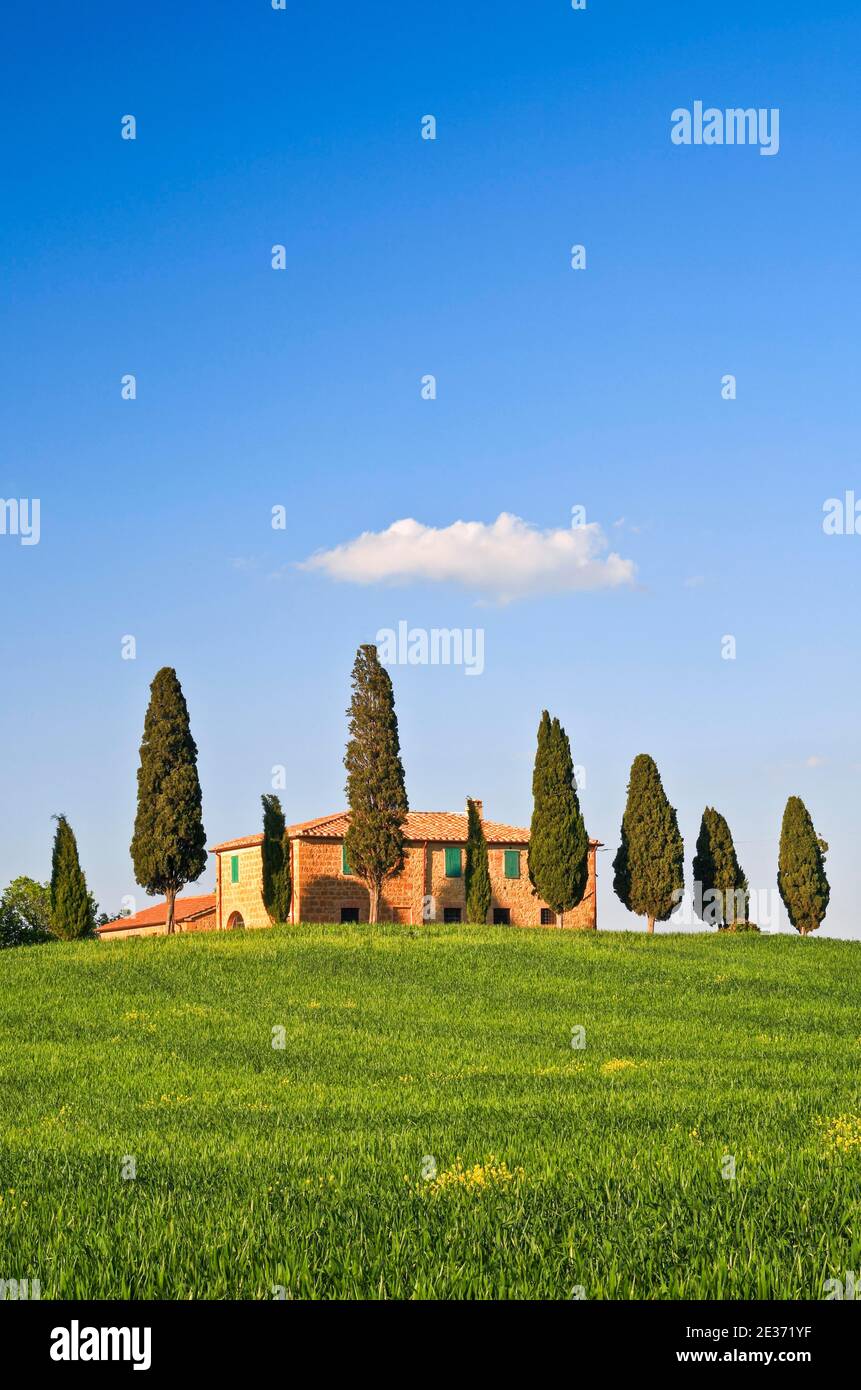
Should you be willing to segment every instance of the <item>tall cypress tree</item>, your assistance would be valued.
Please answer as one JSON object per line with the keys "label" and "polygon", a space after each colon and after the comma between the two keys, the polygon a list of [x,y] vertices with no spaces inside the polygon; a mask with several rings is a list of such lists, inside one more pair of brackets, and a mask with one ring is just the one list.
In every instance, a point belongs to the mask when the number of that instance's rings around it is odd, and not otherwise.
{"label": "tall cypress tree", "polygon": [[90,935],[94,928],[93,905],[79,860],[76,838],[65,816],[59,814],[53,843],[50,891],[52,929],[55,935],[63,939],[76,939]]}
{"label": "tall cypress tree", "polygon": [[151,696],[145,719],[138,775],[138,801],[131,851],[137,882],[152,894],[165,894],[167,906],[166,932],[174,933],[174,905],[176,896],[186,883],[197,880],[206,865],[205,833],[202,821],[201,792],[197,768],[197,748],[191,733],[187,705],[174,668],[160,668],[151,685]]}
{"label": "tall cypress tree", "polygon": [[464,877],[467,922],[471,924],[485,924],[492,897],[487,845],[478,808],[473,800],[467,800],[467,841]]}
{"label": "tall cypress tree", "polygon": [[823,864],[829,845],[816,834],[809,812],[799,797],[789,796],[783,816],[779,852],[778,887],[791,923],[801,935],[805,936],[819,927],[826,914],[830,896],[830,888]]}
{"label": "tall cypress tree", "polygon": [[707,807],[703,812],[693,865],[694,889],[694,907],[701,919],[709,925],[728,926],[740,919],[747,921],[747,883],[737,857],[730,829],[724,817],[713,808]]}
{"label": "tall cypress tree", "polygon": [[379,660],[376,646],[369,644],[358,648],[352,674],[353,693],[349,710],[349,738],[344,759],[347,775],[346,792],[350,813],[350,822],[345,839],[347,858],[352,870],[368,888],[370,902],[369,921],[378,922],[380,897],[384,881],[402,868],[404,859],[403,824],[408,808],[391,679]]}
{"label": "tall cypress tree", "polygon": [[530,880],[538,895],[555,912],[558,928],[562,928],[562,914],[582,902],[588,882],[588,837],[580,810],[569,740],[558,718],[553,718],[544,710],[539,725],[533,776],[533,809],[528,850],[528,869]]}
{"label": "tall cypress tree", "polygon": [[284,923],[288,920],[292,887],[290,871],[289,841],[286,837],[286,824],[279,797],[273,794],[264,794],[262,798],[264,839],[262,849],[263,871],[263,900],[271,918],[277,923]]}
{"label": "tall cypress tree", "polygon": [[647,917],[647,931],[653,934],[655,921],[666,921],[682,899],[684,885],[684,848],[675,810],[667,799],[656,764],[650,756],[640,754],[632,763],[626,803],[621,829],[621,843],[614,860],[614,888],[619,898],[630,911]]}

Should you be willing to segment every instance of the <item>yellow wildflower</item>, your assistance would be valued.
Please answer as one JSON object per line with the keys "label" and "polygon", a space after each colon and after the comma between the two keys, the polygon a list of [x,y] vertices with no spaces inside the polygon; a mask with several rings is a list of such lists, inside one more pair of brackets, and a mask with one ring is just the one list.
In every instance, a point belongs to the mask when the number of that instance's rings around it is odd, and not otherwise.
{"label": "yellow wildflower", "polygon": [[853,1114],[846,1113],[826,1119],[821,1117],[817,1122],[823,1132],[823,1141],[827,1152],[831,1154],[842,1153],[861,1152],[861,1116]]}
{"label": "yellow wildflower", "polygon": [[441,1172],[433,1179],[419,1184],[418,1189],[436,1196],[444,1192],[459,1191],[477,1195],[488,1190],[503,1190],[522,1177],[524,1170],[520,1167],[511,1170],[505,1161],[497,1162],[494,1155],[489,1155],[484,1163],[475,1163],[469,1167],[465,1167],[461,1158],[457,1157],[453,1166]]}
{"label": "yellow wildflower", "polygon": [[639,1064],[629,1059],[618,1058],[609,1060],[602,1065],[601,1070],[602,1074],[609,1075],[621,1071],[635,1068]]}

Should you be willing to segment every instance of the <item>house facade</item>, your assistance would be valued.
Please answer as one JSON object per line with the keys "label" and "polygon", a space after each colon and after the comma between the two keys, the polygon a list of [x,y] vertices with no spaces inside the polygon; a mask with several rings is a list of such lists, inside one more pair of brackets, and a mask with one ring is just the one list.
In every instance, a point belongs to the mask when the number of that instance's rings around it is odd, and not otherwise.
{"label": "house facade", "polygon": [[[403,868],[384,883],[380,905],[380,920],[406,923],[466,921],[464,875],[468,815],[448,812],[408,812],[404,825],[405,851]],[[292,885],[290,922],[330,922],[369,921],[369,894],[351,870],[344,845],[350,816],[343,812],[287,827]],[[529,830],[481,818],[487,844],[492,893],[488,922],[516,926],[556,926],[555,914],[538,897],[529,880],[527,865]],[[272,925],[263,900],[262,833],[220,843],[211,849],[216,857],[216,900],[215,929],[254,928]],[[601,842],[590,839],[587,890],[579,906],[563,915],[564,928],[594,931],[597,927],[596,854]]]}

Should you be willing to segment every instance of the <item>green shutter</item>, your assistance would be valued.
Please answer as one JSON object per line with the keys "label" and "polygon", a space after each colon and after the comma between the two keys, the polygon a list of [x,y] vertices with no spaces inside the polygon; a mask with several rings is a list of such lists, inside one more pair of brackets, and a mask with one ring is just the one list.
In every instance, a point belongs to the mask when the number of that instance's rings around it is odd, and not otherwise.
{"label": "green shutter", "polygon": [[234,854],[231,858],[231,883],[239,883],[239,856]]}
{"label": "green shutter", "polygon": [[460,847],[447,847],[445,850],[445,871],[446,877],[458,878],[462,876],[461,851]]}
{"label": "green shutter", "polygon": [[520,851],[516,850],[506,850],[504,853],[504,875],[506,879],[519,879],[520,875]]}
{"label": "green shutter", "polygon": [[342,874],[346,876],[352,875],[352,870],[349,863],[347,852],[346,844],[345,841],[342,845]]}

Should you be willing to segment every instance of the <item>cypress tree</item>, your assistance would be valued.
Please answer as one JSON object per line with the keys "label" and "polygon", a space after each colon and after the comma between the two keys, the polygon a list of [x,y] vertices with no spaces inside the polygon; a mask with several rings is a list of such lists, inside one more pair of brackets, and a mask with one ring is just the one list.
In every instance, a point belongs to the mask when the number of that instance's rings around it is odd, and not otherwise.
{"label": "cypress tree", "polygon": [[464,877],[467,923],[485,925],[492,895],[487,846],[480,814],[474,800],[467,800],[467,841]]}
{"label": "cypress tree", "polygon": [[544,710],[539,725],[533,776],[533,806],[528,853],[528,869],[530,880],[538,895],[555,912],[558,928],[562,928],[562,913],[579,905],[584,895],[588,882],[588,837],[580,810],[569,740],[559,721]]}
{"label": "cypress tree", "polygon": [[778,887],[791,923],[801,935],[805,936],[819,927],[825,916],[830,896],[830,888],[823,864],[829,845],[816,834],[808,809],[800,798],[791,796],[787,801],[783,817],[779,850]]}
{"label": "cypress tree", "polygon": [[650,756],[640,754],[633,760],[621,830],[621,843],[614,860],[614,888],[619,898],[630,911],[647,917],[647,931],[653,933],[655,921],[666,921],[682,899],[684,885],[684,848],[675,811],[667,799],[656,764]]}
{"label": "cypress tree", "polygon": [[351,820],[345,839],[347,857],[353,873],[367,886],[370,902],[369,921],[378,922],[380,897],[384,881],[402,868],[404,859],[403,824],[408,808],[391,678],[379,661],[376,645],[359,646],[352,673],[353,692],[349,711],[349,738],[344,759],[347,775],[346,792]]}
{"label": "cypress tree", "polygon": [[138,774],[138,802],[131,851],[137,882],[152,894],[164,894],[167,905],[166,932],[174,933],[174,905],[176,896],[186,883],[197,880],[206,865],[205,833],[202,821],[201,792],[197,768],[197,748],[191,733],[187,705],[174,668],[164,667],[157,673],[151,685],[151,695],[145,719]]}
{"label": "cypress tree", "polygon": [[292,887],[290,871],[289,842],[286,836],[285,818],[277,794],[262,795],[264,840],[262,849],[263,871],[263,900],[271,918],[277,923],[285,923],[288,919]]}
{"label": "cypress tree", "polygon": [[747,882],[738,860],[729,826],[724,817],[713,808],[707,807],[703,814],[693,862],[694,892],[694,907],[701,919],[709,925],[728,926],[739,920],[747,921]]}
{"label": "cypress tree", "polygon": [[93,905],[80,864],[75,836],[65,816],[59,814],[53,843],[50,891],[52,929],[55,935],[66,940],[77,939],[90,935],[94,929]]}

